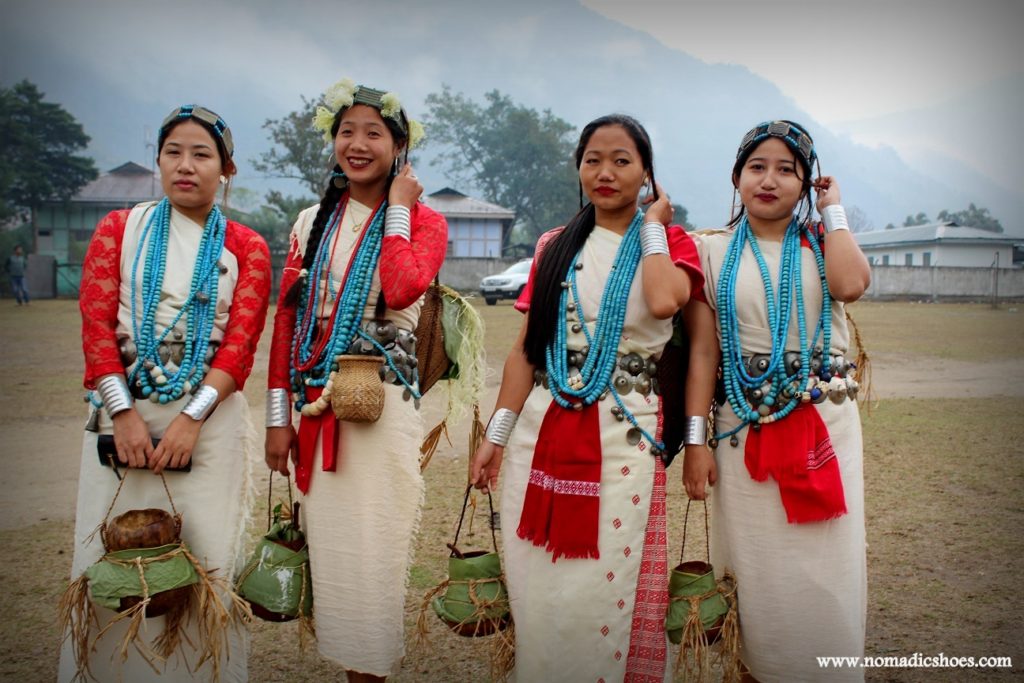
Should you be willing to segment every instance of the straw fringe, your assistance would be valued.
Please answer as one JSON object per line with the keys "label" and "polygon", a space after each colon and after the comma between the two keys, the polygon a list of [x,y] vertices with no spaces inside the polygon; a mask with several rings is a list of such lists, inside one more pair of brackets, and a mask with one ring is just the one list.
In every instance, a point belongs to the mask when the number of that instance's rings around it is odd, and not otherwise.
{"label": "straw fringe", "polygon": [[461,633],[463,627],[472,625],[472,631],[465,634],[474,637],[485,635],[493,635],[497,636],[492,642],[489,655],[489,667],[492,681],[506,681],[514,662],[515,632],[511,614],[507,612],[504,617],[488,616],[488,612],[496,606],[509,603],[507,597],[493,600],[481,599],[476,592],[476,586],[497,582],[504,583],[505,578],[503,574],[494,578],[456,580],[446,579],[426,593],[421,603],[416,622],[416,634],[414,646],[418,649],[431,647],[428,612],[435,597],[443,593],[453,584],[468,584],[468,592],[474,611],[458,623],[444,622],[453,631]]}
{"label": "straw fringe", "polygon": [[[228,629],[251,621],[252,615],[247,604],[231,591],[221,577],[212,577],[182,542],[178,547],[158,556],[147,558],[137,557],[128,562],[107,557],[103,561],[132,566],[138,571],[142,590],[142,601],[117,614],[92,637],[92,629],[99,626],[96,609],[89,594],[88,578],[83,574],[69,585],[59,603],[59,625],[66,638],[70,637],[78,668],[73,681],[96,680],[90,669],[89,655],[96,651],[96,645],[115,624],[128,620],[128,628],[115,652],[122,664],[127,660],[129,649],[134,647],[145,662],[159,675],[158,663],[162,664],[177,650],[183,639],[198,651],[199,657],[195,665],[185,664],[193,673],[210,660],[213,682],[219,681],[222,651],[226,660],[230,657],[225,636]],[[145,565],[169,559],[178,554],[186,556],[200,578],[185,595],[181,604],[175,606],[165,617],[164,629],[150,648],[139,636],[152,598],[144,575]],[[199,641],[198,645],[189,640],[184,627],[194,619],[197,625]],[[229,597],[233,607],[229,610],[218,595],[218,589]]]}
{"label": "straw fringe", "polygon": [[857,349],[857,355],[854,361],[856,368],[854,372],[854,378],[860,386],[860,390],[863,401],[867,407],[869,414],[871,409],[871,404],[874,398],[871,380],[871,361],[862,339],[858,325],[850,313],[847,307],[845,313],[846,320],[850,323],[854,334],[854,339]]}
{"label": "straw fringe", "polygon": [[[704,683],[715,679],[712,670],[713,665],[720,669],[722,683],[739,683],[742,676],[739,654],[739,626],[735,576],[727,569],[721,579],[716,582],[716,588],[702,595],[686,596],[672,596],[671,601],[686,600],[689,604],[688,616],[683,626],[681,641],[673,670],[684,681],[693,681]],[[718,638],[710,644],[700,616],[700,603],[717,593],[721,594],[729,608],[719,628]],[[718,653],[712,658],[712,645]]]}
{"label": "straw fringe", "polygon": [[449,446],[453,446],[447,427],[447,419],[445,418],[432,429],[430,431],[425,438],[420,448],[421,457],[420,460],[420,471],[423,472],[428,465],[440,444],[439,444],[442,434],[448,442]]}

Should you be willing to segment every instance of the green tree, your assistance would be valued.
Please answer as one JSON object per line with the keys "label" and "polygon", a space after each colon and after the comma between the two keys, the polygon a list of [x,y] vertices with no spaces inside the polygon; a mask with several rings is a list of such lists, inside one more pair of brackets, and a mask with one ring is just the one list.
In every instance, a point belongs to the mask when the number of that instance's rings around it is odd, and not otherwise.
{"label": "green tree", "polygon": [[921,225],[924,225],[930,222],[927,216],[924,212],[920,212],[915,216],[908,215],[903,224],[904,227],[909,227]]}
{"label": "green tree", "polygon": [[673,217],[672,222],[682,226],[688,231],[692,231],[697,229],[695,225],[690,222],[688,216],[688,210],[683,205],[676,203],[672,203],[673,211]]}
{"label": "green tree", "polygon": [[97,171],[91,158],[75,155],[87,146],[90,139],[78,121],[58,104],[44,101],[44,94],[30,81],[24,80],[9,88],[0,88],[0,221],[17,217],[26,218],[46,200],[70,198],[85,184],[97,177]]}
{"label": "green tree", "polygon": [[332,152],[320,133],[311,126],[317,104],[323,97],[308,99],[301,95],[302,107],[278,119],[267,119],[262,127],[268,131],[275,146],[252,161],[254,168],[267,177],[294,180],[302,182],[314,197],[323,193],[332,164]]}
{"label": "green tree", "polygon": [[959,225],[999,233],[1005,232],[999,220],[992,216],[987,208],[977,207],[972,201],[967,209],[957,212],[941,211],[936,218],[940,221],[950,221]]}
{"label": "green tree", "polygon": [[429,94],[426,99],[428,110],[424,123],[427,133],[427,144],[440,150],[430,165],[441,166],[451,181],[479,192],[484,199],[515,211],[517,220],[524,225],[526,235],[534,241],[543,231],[566,222],[578,208],[578,192],[577,177],[572,158],[576,134],[574,126],[547,110],[540,112],[513,102],[510,97],[495,90],[485,93],[483,105],[444,85],[441,92]]}

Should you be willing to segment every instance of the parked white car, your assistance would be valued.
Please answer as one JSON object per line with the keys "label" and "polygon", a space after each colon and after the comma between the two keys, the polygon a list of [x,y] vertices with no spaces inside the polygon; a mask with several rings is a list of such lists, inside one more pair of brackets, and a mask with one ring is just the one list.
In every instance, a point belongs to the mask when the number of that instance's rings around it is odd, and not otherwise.
{"label": "parked white car", "polygon": [[500,273],[483,278],[480,283],[480,291],[488,305],[495,305],[499,299],[516,299],[522,291],[528,279],[533,260],[529,258],[516,263]]}

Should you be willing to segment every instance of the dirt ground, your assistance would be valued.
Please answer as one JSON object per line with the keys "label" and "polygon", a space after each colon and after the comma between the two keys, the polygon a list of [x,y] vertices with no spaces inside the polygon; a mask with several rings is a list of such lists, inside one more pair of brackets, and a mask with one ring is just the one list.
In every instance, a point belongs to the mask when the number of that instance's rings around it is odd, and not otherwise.
{"label": "dirt ground", "polygon": [[[902,668],[869,670],[868,679],[882,681],[1016,679],[1024,669],[1024,602],[1019,594],[1022,574],[1016,562],[1024,552],[1024,340],[1024,313],[1011,306],[994,311],[983,305],[859,304],[852,308],[873,361],[874,408],[864,413],[869,547],[868,655],[1014,656],[1012,671],[931,671]],[[0,306],[0,438],[3,448],[3,479],[0,488],[0,545],[9,555],[27,530],[32,541],[9,565],[16,576],[3,608],[8,617],[0,635],[0,680],[53,680],[58,642],[52,612],[69,568],[82,428],[80,323],[75,302],[42,300],[22,309],[3,299]],[[418,553],[433,557],[413,567],[410,602],[427,591],[444,572],[440,551],[461,499],[460,481],[465,470],[464,423],[456,432],[456,448],[443,446],[427,473],[428,501]],[[485,677],[483,647],[432,628],[433,647],[411,651],[398,680],[478,680]],[[326,680],[336,678],[338,670],[309,652],[296,664],[293,650],[275,655],[284,627],[263,625],[256,629],[251,680]],[[487,324],[490,377],[482,408],[487,414],[493,404],[503,360],[520,320],[509,305],[480,308]],[[245,390],[256,416],[262,415],[266,343],[262,343],[257,369]],[[670,487],[670,514],[686,506],[677,480]],[[439,418],[444,403],[426,400],[426,424]],[[259,487],[265,492],[265,468],[258,461]]]}

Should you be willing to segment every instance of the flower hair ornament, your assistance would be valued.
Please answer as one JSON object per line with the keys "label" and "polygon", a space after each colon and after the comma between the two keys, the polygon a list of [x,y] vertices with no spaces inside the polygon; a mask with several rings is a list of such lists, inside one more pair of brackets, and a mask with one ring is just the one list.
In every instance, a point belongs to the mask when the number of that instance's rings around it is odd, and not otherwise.
{"label": "flower hair ornament", "polygon": [[414,149],[424,138],[424,130],[420,123],[404,115],[398,96],[392,92],[386,92],[356,84],[353,80],[346,78],[339,81],[327,89],[323,98],[323,104],[318,106],[313,121],[313,127],[322,132],[325,140],[329,142],[332,138],[331,131],[335,118],[340,110],[357,104],[364,104],[378,109],[382,115],[397,123],[399,128],[408,136],[408,149]]}

